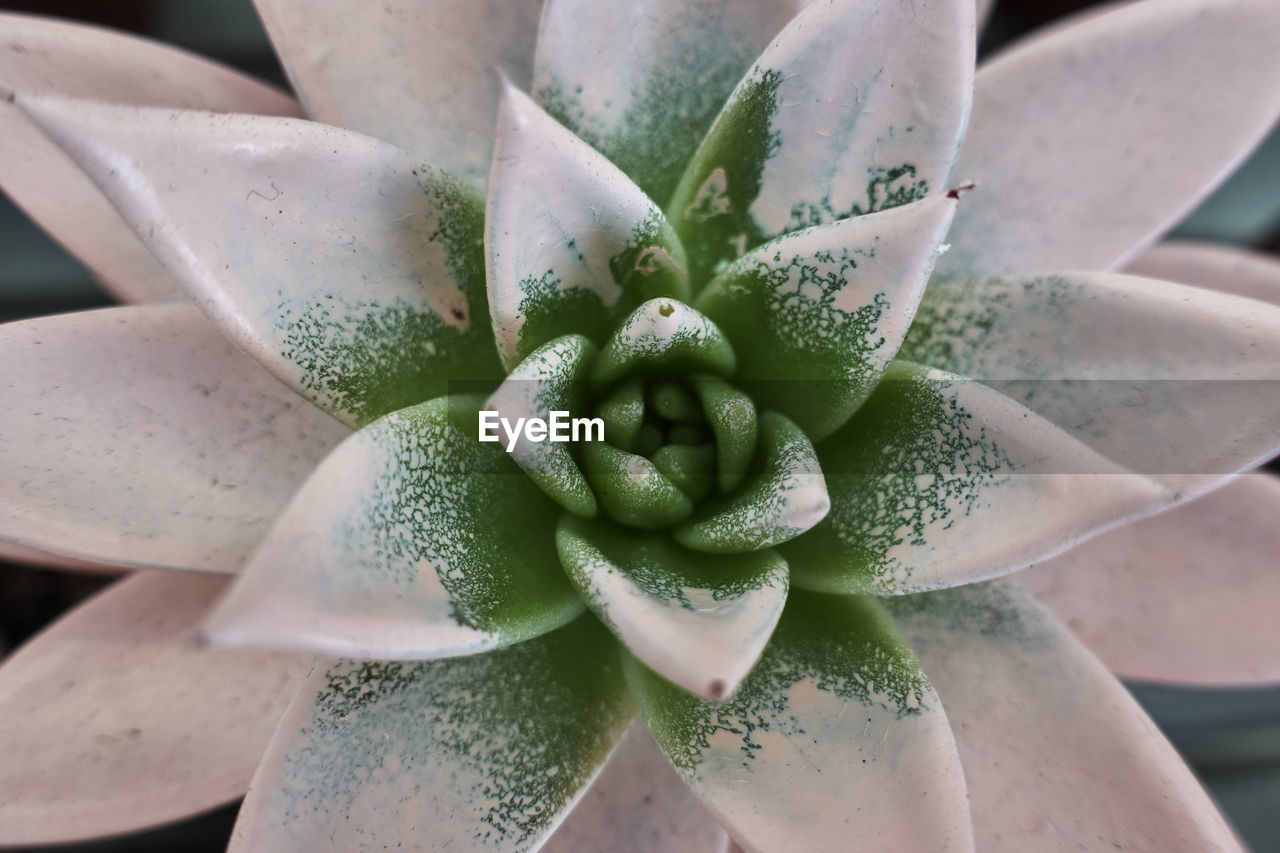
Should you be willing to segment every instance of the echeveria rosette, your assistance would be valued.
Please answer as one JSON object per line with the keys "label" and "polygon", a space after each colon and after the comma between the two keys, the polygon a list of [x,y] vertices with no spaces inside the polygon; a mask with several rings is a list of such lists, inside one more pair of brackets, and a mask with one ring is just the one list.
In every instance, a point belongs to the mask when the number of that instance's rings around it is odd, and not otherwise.
{"label": "echeveria rosette", "polygon": [[[241,849],[345,849],[358,842],[507,850],[535,847],[568,815],[545,849],[715,848],[724,837],[627,725],[637,707],[675,770],[748,850],[840,849],[854,820],[863,847],[1016,850],[1050,812],[1067,835],[1183,849],[1233,849],[1233,839],[1184,767],[1101,666],[1022,591],[972,583],[1024,567],[1131,517],[1165,507],[1275,450],[1280,406],[1241,388],[1280,373],[1280,309],[1207,290],[1100,273],[1017,276],[1042,265],[1110,266],[1158,231],[1273,119],[1277,109],[1240,108],[1274,90],[1276,10],[1261,0],[1142,2],[1095,23],[1078,24],[1011,53],[979,74],[973,129],[955,177],[980,184],[960,202],[948,190],[968,111],[974,16],[969,2],[838,2],[799,9],[753,2],[649,2],[619,16],[570,0],[546,5],[536,52],[527,8],[490,25],[490,3],[398,4],[359,20],[360,37],[384,48],[351,77],[336,76],[335,4],[260,4],[310,115],[387,141],[308,122],[90,103],[111,93],[42,90],[38,74],[0,109],[34,123],[79,165],[219,328],[316,409],[221,342],[193,308],[139,308],[19,325],[0,345],[21,371],[110,388],[124,426],[146,413],[147,438],[64,425],[67,394],[19,385],[8,455],[24,494],[0,505],[0,532],[24,544],[131,564],[225,570],[253,549],[246,572],[212,619],[214,637],[365,659],[317,668],[286,715],[245,805],[235,844]],[[476,411],[485,406],[524,415],[562,408],[607,419],[605,444],[499,446],[476,441]],[[1107,76],[1146,40],[1187,39],[1189,56],[1140,110],[1106,103],[1086,72]],[[1096,128],[1143,139],[1142,121],[1176,121],[1185,134],[1177,180],[1112,194],[1137,154]],[[1022,85],[1049,83],[1099,114],[1064,128],[1045,161],[1038,140],[1009,139],[991,126],[1040,103]],[[1064,203],[1046,228],[1021,236],[1028,179],[1085,206],[1105,198],[1124,226],[1095,241],[1096,224]],[[404,51],[409,32],[468,44],[464,67],[504,64],[512,84],[468,74],[465,108],[448,109],[450,51]],[[200,453],[98,518],[134,459],[177,459],[195,435]],[[1178,74],[1224,78],[1244,43],[1257,54],[1229,104],[1186,98]],[[79,496],[47,458],[18,456],[54,423],[95,488]],[[94,361],[114,330],[134,337],[138,364],[123,381]],[[241,460],[225,484],[248,489],[257,504],[200,499],[222,455]],[[1117,409],[1089,395],[1117,377],[1155,389]],[[1052,788],[1034,788],[1007,768],[1029,760],[1060,769]],[[448,118],[438,134],[394,104],[412,94]],[[1091,178],[1058,186],[1056,157],[1095,157]],[[644,816],[646,801],[663,804],[651,821],[612,830],[603,803]],[[1108,662],[1147,664],[1095,622]],[[87,517],[124,535],[85,534],[59,544],[60,528]],[[1266,486],[1226,487],[1214,509],[1270,496]],[[1082,569],[1061,606],[1070,611],[1093,587]],[[924,291],[954,214],[962,217],[932,285]],[[1256,656],[1240,666],[1243,679],[1275,676]],[[497,142],[484,196],[487,136],[497,115]],[[369,91],[399,61],[422,67]],[[622,39],[646,48],[618,63],[610,48]],[[41,834],[29,807],[17,832]],[[234,543],[215,560],[201,541]]]}

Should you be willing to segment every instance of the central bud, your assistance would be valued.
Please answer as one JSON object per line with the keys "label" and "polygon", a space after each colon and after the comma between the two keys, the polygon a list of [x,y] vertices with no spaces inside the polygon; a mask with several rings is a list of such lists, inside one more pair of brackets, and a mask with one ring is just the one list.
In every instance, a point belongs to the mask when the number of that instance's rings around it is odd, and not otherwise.
{"label": "central bud", "polygon": [[830,503],[811,442],[793,422],[778,413],[758,411],[751,398],[731,382],[738,362],[727,338],[710,319],[676,299],[658,298],[638,306],[599,350],[586,337],[571,335],[555,339],[529,353],[486,403],[489,416],[513,423],[543,421],[569,413],[572,421],[603,426],[571,441],[533,440],[526,431],[513,433],[507,448],[515,461],[544,492],[570,512],[588,519],[603,515],[617,524],[644,530],[667,530],[683,546],[703,552],[734,553],[768,548],[803,532],[824,516]]}

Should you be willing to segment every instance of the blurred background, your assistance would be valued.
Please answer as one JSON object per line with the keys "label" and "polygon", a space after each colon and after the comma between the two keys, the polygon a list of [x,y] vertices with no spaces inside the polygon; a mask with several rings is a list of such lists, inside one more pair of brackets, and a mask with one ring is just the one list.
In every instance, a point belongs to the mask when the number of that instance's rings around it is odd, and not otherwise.
{"label": "blurred background", "polygon": [[[1255,853],[1280,853],[1280,688],[1248,690],[1189,690],[1130,683],[1131,689],[1200,775]],[[34,0],[0,3],[0,10],[31,12],[92,22],[138,33],[212,57],[279,86],[287,85],[250,0]],[[91,308],[111,303],[87,271],[0,195],[0,321]],[[1175,232],[1176,236],[1240,245],[1280,255],[1280,133],[1273,133],[1252,158]],[[11,650],[59,615],[111,581],[103,576],[74,574],[0,563],[0,653]],[[233,804],[203,817],[127,838],[77,845],[39,848],[47,853],[212,853],[224,851],[238,807]],[[1019,35],[1055,19],[1100,4],[1086,0],[1000,0],[980,45],[980,55],[989,55]]]}

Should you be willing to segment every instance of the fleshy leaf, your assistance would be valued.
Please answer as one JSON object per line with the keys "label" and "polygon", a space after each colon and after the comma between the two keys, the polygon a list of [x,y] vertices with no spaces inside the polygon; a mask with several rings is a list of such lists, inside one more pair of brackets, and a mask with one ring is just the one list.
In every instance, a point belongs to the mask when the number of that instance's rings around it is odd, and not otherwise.
{"label": "fleshy leaf", "polygon": [[605,442],[585,442],[580,447],[586,475],[600,504],[608,516],[628,526],[654,530],[666,528],[687,518],[693,510],[693,504],[688,496],[659,470],[651,460],[642,455],[625,452]]}
{"label": "fleshy leaf", "polygon": [[719,490],[724,493],[733,490],[745,477],[756,446],[759,430],[757,411],[751,397],[728,383],[713,377],[698,377],[694,385],[702,403],[704,414],[714,433],[717,458],[717,478]]}
{"label": "fleshy leaf", "polygon": [[700,502],[714,491],[716,474],[716,449],[710,444],[666,444],[652,454],[651,460],[659,471],[695,502]]}
{"label": "fleshy leaf", "polygon": [[1066,853],[1079,850],[1084,839],[1095,849],[1241,853],[1228,827],[1176,752],[1126,691],[1084,648],[1026,595],[1002,585],[987,584],[888,600],[887,604],[933,682],[951,720],[969,791],[977,849],[994,853]]}
{"label": "fleshy leaf", "polygon": [[619,322],[645,299],[664,296],[687,300],[688,288],[683,249],[661,211],[618,168],[555,121],[520,91],[508,86],[499,115],[493,177],[487,205],[487,239],[492,320],[503,361],[509,368],[546,341],[567,334],[583,334],[600,345]]}
{"label": "fleshy leaf", "polygon": [[285,387],[228,342],[195,307],[174,305],[119,308],[34,319],[0,326],[0,400],[0,539],[65,556],[135,566],[236,573],[312,469],[350,431]]}
{"label": "fleshy leaf", "polygon": [[196,647],[193,626],[226,582],[218,577],[144,571],[122,581],[75,610],[37,636],[0,666],[0,712],[6,722],[0,730],[0,843],[6,846],[66,842],[131,832],[203,812],[242,796],[282,713],[311,666],[311,659],[273,653],[207,650]]}
{"label": "fleshy leaf", "polygon": [[241,810],[230,850],[234,853],[344,852],[362,848],[517,851],[534,850],[565,816],[625,730],[634,712],[626,691],[614,641],[593,617],[587,616],[555,632],[498,651],[435,662],[344,662],[313,674],[285,716]]}
{"label": "fleshy leaf", "polygon": [[1275,524],[1280,508],[1280,480],[1273,475],[1247,475],[1189,504],[1124,527],[1012,577],[1049,607],[1114,673],[1137,680],[1220,686],[1245,686],[1280,682],[1276,609],[1280,596],[1280,578],[1275,561],[1280,551],[1280,531]]}
{"label": "fleshy leaf", "polygon": [[1172,493],[1148,478],[1124,470],[1017,403],[974,381],[896,361],[870,399],[842,429],[819,445],[818,453],[832,503],[827,518],[804,536],[782,546],[795,585],[830,593],[865,591],[889,595],[968,583],[1010,572],[1057,553],[1091,535],[1172,501]]}
{"label": "fleshy leaf", "polygon": [[1158,244],[1141,255],[1125,268],[1126,273],[1143,277],[1167,280],[1223,292],[1280,305],[1280,261],[1276,257],[1231,246],[1185,241],[1172,241]]}
{"label": "fleshy leaf", "polygon": [[729,840],[721,826],[689,793],[688,788],[675,772],[642,723],[637,719],[628,728],[596,779],[539,853],[583,853],[587,851],[605,851],[611,853],[727,853]]}
{"label": "fleshy leaf", "polygon": [[489,326],[482,245],[483,211],[479,196],[455,178],[424,165],[409,154],[372,139],[311,122],[247,116],[147,110],[44,98],[19,100],[19,104],[82,165],[165,264],[228,335],[306,397],[350,424],[364,424],[383,414],[445,393],[449,380],[496,379],[502,375]]}
{"label": "fleshy leaf", "polygon": [[760,656],[782,612],[788,586],[787,565],[775,552],[765,550],[730,556],[710,555],[684,550],[664,536],[637,533],[564,515],[555,534],[562,565],[593,611],[640,661],[673,683],[708,700],[718,701],[731,696]]}
{"label": "fleshy leaf", "polygon": [[650,385],[648,389],[649,404],[657,415],[670,422],[695,423],[701,419],[701,406],[699,401],[681,382],[670,380],[660,380]]}
{"label": "fleshy leaf", "polygon": [[1228,294],[1172,283],[1104,273],[1074,273],[1034,277],[981,279],[929,288],[901,353],[906,357],[989,383],[1116,462],[1166,483],[1184,497],[1204,491],[1225,477],[1259,464],[1280,449],[1280,307]]}
{"label": "fleshy leaf", "polygon": [[671,373],[704,372],[722,376],[732,374],[737,363],[732,346],[719,328],[701,313],[674,299],[652,299],[637,307],[610,337],[597,361],[593,379],[604,382],[615,380],[632,373],[667,372]]}
{"label": "fleshy leaf", "polygon": [[814,448],[800,428],[787,418],[774,412],[764,412],[759,419],[759,464],[738,491],[710,504],[693,518],[673,531],[674,538],[688,548],[710,554],[733,554],[771,547],[795,538],[820,522],[830,509],[830,502]]}
{"label": "fleshy leaf", "polygon": [[[483,407],[516,425],[521,418],[540,418],[551,424],[553,411],[561,412],[566,421],[566,431],[571,428],[567,413],[580,410],[582,384],[589,373],[596,354],[596,347],[583,336],[571,335],[550,341],[529,354],[508,376]],[[512,459],[542,491],[566,509],[579,515],[592,518],[597,512],[597,504],[591,489],[565,443],[551,440],[531,441],[522,430],[512,447],[502,429],[495,428],[494,433],[504,446],[509,446]]]}
{"label": "fleshy leaf", "polygon": [[694,305],[716,323],[733,342],[740,361],[735,379],[750,389],[757,406],[786,414],[816,442],[840,427],[867,398],[905,336],[957,204],[943,195],[880,212],[806,229],[766,244],[732,264],[700,294]]}
{"label": "fleshy leaf", "polygon": [[1280,115],[1280,7],[1271,0],[1162,0],[1129,4],[1035,36],[986,63],[976,77],[972,119],[955,176],[979,186],[959,212],[949,238],[952,250],[940,259],[935,277],[943,280],[1054,269],[1107,269],[1120,266],[1179,220],[1241,161]]}
{"label": "fleshy leaf", "polygon": [[945,191],[969,110],[975,46],[973,0],[947,0],[926,4],[881,0],[835,0],[808,5],[763,53],[732,95],[688,166],[667,209],[687,251],[695,286],[706,281],[722,262],[731,261],[770,238],[799,229],[881,210]]}
{"label": "fleshy leaf", "polygon": [[642,380],[636,379],[620,385],[612,391],[596,406],[594,414],[604,421],[606,441],[618,448],[630,452],[634,449],[642,427],[645,410],[644,392],[645,386]]}
{"label": "fleshy leaf", "polygon": [[0,114],[0,185],[8,195],[94,273],[113,294],[128,301],[183,300],[183,292],[90,179],[7,98],[10,93],[20,96],[51,94],[139,105],[295,116],[299,106],[282,93],[237,72],[194,55],[136,37],[99,28],[22,15],[0,13]]}
{"label": "fleshy leaf", "polygon": [[286,71],[312,117],[322,122],[368,134],[407,150],[483,189],[489,173],[494,124],[501,92],[499,71],[523,88],[530,82],[542,0],[386,0],[356,15],[345,0],[254,0]]}
{"label": "fleshy leaf", "polygon": [[627,668],[628,684],[655,738],[686,782],[751,853],[848,849],[851,831],[857,834],[859,850],[893,852],[908,850],[972,851],[965,785],[950,728],[938,698],[882,607],[870,598],[822,596],[793,591],[782,619],[760,662],[730,702],[708,703],[673,686],[631,659]]}
{"label": "fleshy leaf", "polygon": [[[534,68],[534,94],[545,109],[628,174],[650,197],[664,203],[670,198],[684,168],[735,85],[776,34],[805,5],[804,0],[640,0],[620,6],[582,0],[549,0],[543,15]],[[626,61],[619,61],[619,45],[625,45]]]}
{"label": "fleshy leaf", "polygon": [[298,648],[334,656],[413,659],[465,654],[523,641],[563,625],[581,613],[584,605],[562,575],[551,535],[559,509],[510,461],[499,445],[477,441],[479,397],[440,398],[387,416],[362,429],[328,456],[288,508],[235,587],[210,620],[209,633],[221,644]]}

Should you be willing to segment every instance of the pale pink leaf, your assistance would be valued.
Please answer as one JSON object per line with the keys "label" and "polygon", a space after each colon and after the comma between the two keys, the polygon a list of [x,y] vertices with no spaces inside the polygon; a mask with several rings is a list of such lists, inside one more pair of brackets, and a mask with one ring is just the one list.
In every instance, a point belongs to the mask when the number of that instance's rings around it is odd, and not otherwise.
{"label": "pale pink leaf", "polygon": [[1280,114],[1280,6],[1271,0],[1146,0],[1082,18],[1027,40],[983,64],[977,75],[970,128],[954,173],[957,180],[977,182],[977,188],[960,208],[950,238],[952,250],[939,261],[935,280],[1051,269],[1107,269],[1121,265],[1183,217],[1242,161]]}
{"label": "pale pink leaf", "polygon": [[65,99],[20,97],[18,105],[75,158],[119,208],[136,231],[226,334],[299,392],[349,424],[365,423],[383,414],[446,393],[449,381],[501,376],[487,316],[482,245],[482,202],[477,192],[401,150],[359,134],[301,120],[110,106]]}
{"label": "pale pink leaf", "polygon": [[1164,853],[1242,853],[1229,828],[1178,754],[1127,692],[1087,650],[1024,593],[1004,585],[988,583],[886,601],[937,690],[952,725],[968,785],[977,849],[989,853],[1066,853],[1083,849],[1160,851]]}
{"label": "pale pink leaf", "polygon": [[635,720],[627,730],[597,777],[570,814],[546,843],[539,853],[583,853],[589,851],[617,853],[727,853],[728,836],[713,816],[702,807],[656,745],[642,722]]}
{"label": "pale pink leaf", "polygon": [[[668,202],[683,169],[735,85],[783,26],[808,3],[802,0],[638,0],[620,6],[584,0],[549,0],[542,18],[534,71],[533,95],[544,108],[616,164],[659,205]],[[620,61],[619,45],[625,45],[625,61]]]}
{"label": "pale pink leaf", "polygon": [[282,62],[311,117],[323,122],[365,133],[406,149],[424,160],[483,188],[489,169],[502,73],[522,88],[529,85],[542,0],[383,0],[356,13],[344,0],[255,0]]}
{"label": "pale pink leaf", "polygon": [[318,667],[290,706],[251,785],[233,833],[231,853],[347,853],[361,849],[518,852],[533,850],[566,818],[635,716],[621,674],[615,643],[594,618],[586,616],[557,631],[492,652],[428,662],[348,661]]}
{"label": "pale pink leaf", "polygon": [[485,231],[490,311],[501,358],[509,369],[538,347],[563,334],[583,334],[599,346],[629,313],[648,298],[667,296],[688,300],[688,279],[683,249],[659,208],[618,167],[562,126],[525,95],[508,85],[500,108],[492,185],[487,199]]}
{"label": "pale pink leaf", "polygon": [[794,591],[785,613],[760,662],[731,700],[713,704],[692,696],[628,657],[627,682],[656,741],[697,795],[749,853],[783,853],[856,849],[870,853],[963,853],[974,849],[965,784],[947,716],[886,612],[872,597],[828,596]]}
{"label": "pale pink leaf", "polygon": [[227,342],[195,307],[174,305],[110,309],[31,320],[0,326],[0,394],[6,402],[0,413],[0,538],[19,545],[90,561],[235,573],[305,477],[349,430],[304,401]]}
{"label": "pale pink leaf", "polygon": [[1280,258],[1232,246],[1188,241],[1166,241],[1153,246],[1126,267],[1125,272],[1135,275],[1177,282],[1220,291],[1280,305]]}
{"label": "pale pink leaf", "polygon": [[222,578],[145,571],[122,581],[72,612],[0,665],[0,753],[0,845],[65,842],[130,832],[203,812],[241,797],[285,708],[311,666],[310,657],[204,649],[198,645],[194,628],[206,607],[226,584]]}
{"label": "pale pink leaf", "polygon": [[847,424],[817,446],[831,504],[830,513],[809,532],[780,546],[796,586],[828,593],[867,592],[892,595],[967,584],[1015,571],[1128,520],[1169,504],[1174,494],[1152,479],[1119,466],[1021,404],[976,381],[903,362],[894,362],[871,397]]}
{"label": "pale pink leaf", "polygon": [[404,660],[471,654],[525,641],[571,621],[585,609],[557,560],[553,529],[560,511],[509,458],[499,443],[478,443],[475,430],[482,398],[454,395],[397,411],[360,430],[329,454],[298,492],[244,570],[243,576],[210,618],[210,634],[218,643],[298,649],[333,656]]}
{"label": "pale pink leaf", "polygon": [[1136,472],[1155,477],[1186,498],[1212,487],[1225,477],[1255,467],[1280,449],[1280,307],[1231,294],[1173,283],[1109,273],[1065,273],[938,284],[927,289],[901,355],[983,381],[1019,401],[1097,451]]}
{"label": "pale pink leaf", "polygon": [[230,69],[179,50],[130,35],[84,25],[13,14],[0,14],[0,183],[9,196],[87,266],[115,296],[128,301],[183,300],[182,291],[98,189],[57,146],[53,144],[4,96],[50,94],[128,104],[296,116],[298,107],[288,96]]}
{"label": "pale pink leaf", "polygon": [[1219,686],[1246,686],[1280,681],[1280,640],[1276,616],[1280,603],[1280,527],[1280,480],[1269,474],[1250,474],[1174,510],[1110,532],[1081,547],[1013,576],[1013,580],[1036,595],[1118,675],[1141,680]]}

